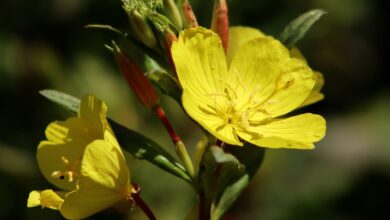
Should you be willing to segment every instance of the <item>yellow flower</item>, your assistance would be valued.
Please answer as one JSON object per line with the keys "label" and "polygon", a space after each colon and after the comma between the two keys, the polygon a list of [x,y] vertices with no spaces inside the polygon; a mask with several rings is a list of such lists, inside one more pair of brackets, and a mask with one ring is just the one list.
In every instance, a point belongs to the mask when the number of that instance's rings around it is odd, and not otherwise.
{"label": "yellow flower", "polygon": [[321,116],[308,113],[286,118],[279,118],[301,106],[311,93],[316,83],[316,77],[304,61],[290,56],[290,52],[278,41],[271,37],[243,28],[234,32],[230,36],[228,52],[225,56],[220,40],[214,32],[203,28],[193,28],[181,32],[178,41],[172,45],[172,54],[179,80],[183,88],[182,102],[186,112],[209,132],[225,143],[242,146],[244,140],[261,147],[309,149],[314,147],[313,143],[322,139],[325,133],[325,121]]}
{"label": "yellow flower", "polygon": [[42,141],[38,147],[37,157],[39,166],[46,179],[63,191],[57,192],[52,190],[34,191],[30,193],[27,205],[29,207],[37,206],[46,207],[53,209],[58,209],[65,218],[70,219],[78,219],[87,217],[109,207],[122,200],[129,200],[134,190],[130,180],[130,174],[124,156],[112,130],[106,118],[106,114],[107,108],[105,103],[92,96],[86,96],[82,99],[78,117],[70,118],[64,122],[54,122],[49,125],[46,130],[46,136],[47,140]]}

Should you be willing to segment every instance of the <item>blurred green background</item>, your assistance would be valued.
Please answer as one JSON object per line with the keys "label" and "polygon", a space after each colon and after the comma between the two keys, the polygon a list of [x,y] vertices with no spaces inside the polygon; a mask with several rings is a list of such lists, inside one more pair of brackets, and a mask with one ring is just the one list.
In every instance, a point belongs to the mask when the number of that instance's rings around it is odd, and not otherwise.
{"label": "blurred green background", "polygon": [[[389,59],[385,46],[390,38],[386,33],[388,17],[384,0],[230,0],[230,21],[232,25],[244,25],[258,28],[267,33],[276,36],[290,20],[309,9],[322,8],[328,12],[298,45],[313,68],[322,72],[326,81],[324,89],[325,100],[304,110],[324,115],[328,123],[327,135],[314,151],[268,150],[263,167],[224,219],[261,219],[265,220],[326,219],[344,220],[355,219],[389,219],[390,188],[390,89],[388,81]],[[47,88],[55,89],[77,96],[89,93],[97,95],[108,103],[110,116],[125,125],[144,134],[165,146],[172,153],[172,146],[163,128],[152,114],[139,105],[119,72],[112,55],[102,46],[113,37],[111,33],[83,28],[84,24],[97,23],[110,24],[125,30],[129,27],[120,1],[94,0],[1,0],[0,6],[0,112],[2,125],[0,129],[0,219],[63,219],[59,213],[48,209],[26,208],[26,201],[29,191],[51,187],[39,172],[35,158],[37,144],[44,138],[44,130],[51,121],[66,119],[70,114],[38,95],[38,91]],[[181,219],[196,202],[196,197],[187,184],[152,166],[145,162],[129,159],[133,180],[143,187],[142,195],[160,219]],[[192,146],[200,136],[199,130],[169,98],[163,98],[163,105],[174,122],[175,127],[188,146]],[[192,1],[201,26],[209,26],[212,1],[199,1]],[[137,209],[129,214],[128,219],[145,219],[142,213]],[[101,213],[90,219],[108,219],[111,214]]]}

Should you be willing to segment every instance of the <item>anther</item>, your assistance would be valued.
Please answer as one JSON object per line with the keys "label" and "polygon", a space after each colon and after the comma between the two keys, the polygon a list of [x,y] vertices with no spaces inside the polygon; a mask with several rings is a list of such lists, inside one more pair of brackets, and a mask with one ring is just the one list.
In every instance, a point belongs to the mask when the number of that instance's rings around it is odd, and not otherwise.
{"label": "anther", "polygon": [[67,159],[63,156],[62,155],[61,160],[65,165],[69,165],[70,163],[68,159]]}

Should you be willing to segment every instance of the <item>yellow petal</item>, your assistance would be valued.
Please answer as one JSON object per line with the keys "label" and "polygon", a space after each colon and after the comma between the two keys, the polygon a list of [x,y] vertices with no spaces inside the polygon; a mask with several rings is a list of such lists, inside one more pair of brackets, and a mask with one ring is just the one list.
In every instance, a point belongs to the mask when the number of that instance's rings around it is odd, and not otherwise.
{"label": "yellow petal", "polygon": [[[43,141],[39,144],[38,149],[37,158],[39,167],[42,173],[47,180],[54,185],[61,189],[67,190],[71,190],[75,188],[76,177],[73,182],[69,180],[67,175],[63,175],[63,177],[59,178],[53,178],[52,174],[58,171],[79,173],[80,167],[80,160],[82,153],[79,148],[74,145],[64,144],[54,144],[47,141]],[[63,158],[69,162],[70,167],[64,162]],[[66,149],[66,151],[63,150]]]}
{"label": "yellow petal", "polygon": [[231,61],[232,61],[235,54],[241,45],[255,38],[262,37],[266,36],[262,33],[262,32],[256,29],[248,27],[237,26],[235,27],[230,27],[229,30],[229,44],[226,56],[227,58],[228,65],[230,65]]}
{"label": "yellow petal", "polygon": [[105,103],[96,97],[92,95],[87,95],[82,98],[80,105],[79,113],[79,117],[87,121],[88,125],[89,123],[92,129],[93,127],[93,132],[97,135],[102,137],[104,133],[104,130],[111,130],[106,118],[107,107]]}
{"label": "yellow petal", "polygon": [[324,98],[324,94],[320,92],[324,84],[324,80],[323,75],[319,72],[314,72],[316,82],[315,80],[315,84],[314,87],[312,90],[310,94],[306,99],[300,106],[301,107],[303,107],[317,102],[323,99]]}
{"label": "yellow petal", "polygon": [[122,199],[124,197],[116,191],[96,184],[87,179],[80,179],[80,183],[79,190],[77,190],[68,194],[60,208],[61,214],[67,219],[80,219],[85,218],[103,210],[111,206]]}
{"label": "yellow petal", "polygon": [[88,143],[94,139],[103,138],[103,135],[96,135],[93,131],[92,125],[84,120],[77,118],[72,117],[64,121],[56,121],[49,124],[45,131],[46,137],[49,142],[60,144],[70,142],[84,143]]}
{"label": "yellow petal", "polygon": [[[324,94],[321,93],[321,90],[324,84],[324,80],[323,75],[319,72],[314,71],[313,73],[315,78],[315,84],[313,89],[310,94],[306,99],[299,107],[303,107],[312,104],[321,100],[324,98]],[[307,64],[307,62],[305,58],[298,48],[294,48],[296,47],[290,49],[290,55],[291,57],[299,59],[303,61]]]}
{"label": "yellow petal", "polygon": [[189,115],[211,133],[224,142],[239,145],[243,145],[239,141],[231,126],[224,126],[225,122],[218,113],[216,107],[217,100],[220,100],[220,95],[223,94],[228,79],[227,68],[224,51],[218,35],[211,31],[203,28],[193,28],[181,32],[178,40],[172,47],[172,53],[178,75],[179,80],[183,88],[183,92],[182,99],[184,108]]}
{"label": "yellow petal", "polygon": [[38,191],[31,191],[29,195],[27,203],[27,207],[31,207],[40,206],[43,208],[48,208],[57,210],[63,202],[63,197],[65,196],[65,192],[54,192],[53,190],[49,189],[50,190]]}
{"label": "yellow petal", "polygon": [[229,80],[230,86],[237,94],[241,103],[237,105],[248,103],[249,98],[259,103],[263,102],[275,91],[276,81],[289,58],[289,52],[280,42],[270,37],[263,37],[254,39],[243,44],[236,53],[229,69],[229,76],[231,79]]}
{"label": "yellow petal", "polygon": [[121,191],[125,190],[128,186],[130,181],[130,177],[128,168],[123,154],[120,148],[115,139],[110,132],[106,132],[107,139],[110,141],[102,140],[96,140],[87,146],[84,152],[84,155],[82,160],[81,171],[82,176],[91,179],[96,185],[100,185],[112,190]]}
{"label": "yellow petal", "polygon": [[255,127],[251,127],[250,132],[246,131],[238,131],[239,136],[249,142],[261,147],[276,148],[313,149],[314,147],[313,143],[319,141],[324,137],[326,129],[326,123],[324,118],[318,115],[307,113],[283,119],[277,119],[263,125],[259,125]]}
{"label": "yellow petal", "polygon": [[292,58],[296,58],[301,60],[305,62],[307,65],[307,61],[299,49],[295,47],[294,47],[290,49],[290,55]]}
{"label": "yellow petal", "polygon": [[27,207],[33,207],[40,206],[41,204],[41,202],[40,197],[41,199],[40,192],[38,191],[31,191],[29,195],[27,203]]}
{"label": "yellow petal", "polygon": [[229,144],[236,145],[242,145],[237,136],[235,132],[231,126],[226,126],[226,123],[221,116],[221,114],[216,111],[215,104],[211,100],[211,96],[209,102],[204,103],[203,101],[184,90],[182,99],[183,101],[183,106],[188,114],[203,127],[209,132],[222,141]]}
{"label": "yellow petal", "polygon": [[184,30],[180,34],[178,41],[173,43],[172,48],[172,55],[180,83],[183,89],[197,96],[201,99],[207,99],[212,94],[223,92],[221,83],[227,75],[227,66],[224,51],[218,35],[210,30],[199,27]]}
{"label": "yellow petal", "polygon": [[[67,171],[70,167],[73,171],[78,173],[80,169],[80,163],[82,155],[87,144],[97,138],[100,138],[90,134],[90,125],[79,118],[71,118],[64,122],[54,122],[49,125],[45,131],[48,141],[41,141],[38,147],[37,154],[38,165],[42,173],[47,180],[59,188],[67,190],[71,190],[75,188],[75,181],[69,182],[67,178],[60,179],[51,177],[54,171]],[[69,165],[65,165],[63,158],[65,158],[69,163]]]}
{"label": "yellow petal", "polygon": [[315,84],[315,76],[310,68],[302,61],[298,59],[292,58],[287,62],[281,70],[281,73],[276,83],[276,89],[273,95],[269,97],[268,101],[263,105],[265,109],[271,117],[276,117],[288,113],[296,108],[302,104],[304,100],[308,97],[312,90]]}

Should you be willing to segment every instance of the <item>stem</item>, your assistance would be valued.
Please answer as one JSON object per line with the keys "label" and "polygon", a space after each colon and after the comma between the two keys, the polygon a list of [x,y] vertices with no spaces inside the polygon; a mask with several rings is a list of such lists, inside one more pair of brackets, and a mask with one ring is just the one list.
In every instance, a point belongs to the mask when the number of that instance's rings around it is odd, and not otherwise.
{"label": "stem", "polygon": [[133,194],[132,197],[137,205],[137,206],[141,208],[141,209],[145,214],[148,218],[150,220],[156,220],[156,218],[152,211],[151,210],[148,206],[142,199],[139,194]]}
{"label": "stem", "polygon": [[164,110],[163,109],[160,105],[156,105],[153,109],[154,112],[160,120],[168,132],[172,141],[175,145],[180,141],[181,141],[180,138],[175,131],[169,121],[166,115]]}
{"label": "stem", "polygon": [[220,146],[218,147],[222,147],[223,143],[221,140],[217,139],[215,145]]}
{"label": "stem", "polygon": [[211,206],[211,203],[207,201],[207,199],[203,190],[199,192],[199,220],[209,220],[211,218],[211,214],[210,210]]}
{"label": "stem", "polygon": [[184,144],[181,140],[180,138],[173,128],[168,119],[163,109],[160,105],[156,105],[153,109],[154,112],[160,120],[168,132],[171,139],[175,147],[176,154],[177,154],[183,163],[186,168],[189,175],[190,175],[192,179],[195,175],[193,164]]}

